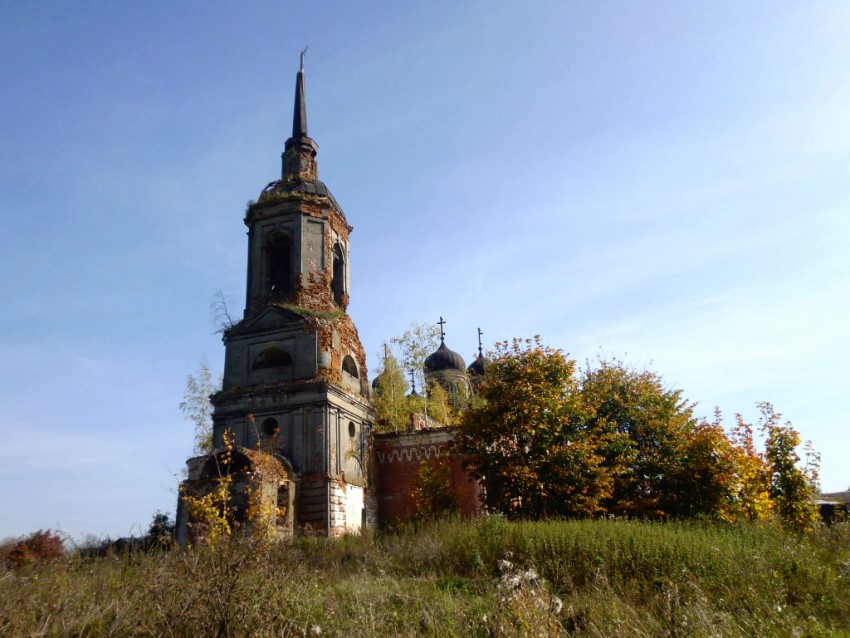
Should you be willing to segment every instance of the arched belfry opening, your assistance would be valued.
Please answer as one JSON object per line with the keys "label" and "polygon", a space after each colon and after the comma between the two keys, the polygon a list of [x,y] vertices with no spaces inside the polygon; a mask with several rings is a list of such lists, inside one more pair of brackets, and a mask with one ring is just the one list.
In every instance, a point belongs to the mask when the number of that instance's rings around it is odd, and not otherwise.
{"label": "arched belfry opening", "polygon": [[288,234],[282,231],[278,231],[270,236],[265,247],[267,270],[267,280],[268,290],[271,296],[278,299],[292,292],[292,239]]}
{"label": "arched belfry opening", "polygon": [[345,261],[343,252],[339,243],[335,243],[333,249],[333,264],[332,283],[331,285],[333,293],[334,301],[338,306],[344,306],[345,284]]}
{"label": "arched belfry opening", "polygon": [[350,355],[346,355],[343,360],[342,365],[342,370],[346,372],[355,378],[359,378],[359,374],[356,362]]}

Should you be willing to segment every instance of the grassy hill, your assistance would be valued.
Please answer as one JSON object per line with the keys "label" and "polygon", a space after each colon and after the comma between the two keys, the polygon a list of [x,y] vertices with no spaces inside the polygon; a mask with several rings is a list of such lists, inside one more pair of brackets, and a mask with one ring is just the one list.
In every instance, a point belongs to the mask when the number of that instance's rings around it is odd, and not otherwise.
{"label": "grassy hill", "polygon": [[289,545],[263,545],[236,539],[218,548],[80,559],[34,568],[0,572],[0,636],[342,636],[349,638],[380,636],[812,636],[850,635],[850,524],[833,525],[805,537],[791,536],[776,528],[685,523],[656,524],[622,521],[582,521],[515,523],[495,518],[473,521],[443,520],[398,533],[338,540],[302,538]]}

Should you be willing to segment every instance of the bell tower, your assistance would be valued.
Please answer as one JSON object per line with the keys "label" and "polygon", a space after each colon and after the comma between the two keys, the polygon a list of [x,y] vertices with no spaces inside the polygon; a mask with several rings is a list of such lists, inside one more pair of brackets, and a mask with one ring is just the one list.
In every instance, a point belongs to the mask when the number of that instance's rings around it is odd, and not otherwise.
{"label": "bell tower", "polygon": [[268,306],[297,306],[320,312],[345,313],[349,297],[349,235],[352,229],[348,224],[341,208],[323,182],[318,179],[317,144],[308,134],[307,127],[303,56],[296,80],[292,135],[285,143],[282,158],[281,178],[268,184],[261,193],[257,202],[249,205],[245,219],[249,237],[246,318]]}
{"label": "bell tower", "polygon": [[[370,404],[365,355],[357,330],[347,312],[350,290],[350,227],[339,204],[318,176],[317,143],[308,135],[305,93],[304,53],[297,76],[291,137],[283,145],[281,178],[266,185],[255,202],[249,203],[244,220],[248,230],[247,291],[243,319],[224,331],[225,361],[222,390],[213,396],[214,447],[220,451],[229,432],[249,464],[259,452],[272,457],[284,467],[290,486],[291,524],[295,531],[306,528],[330,536],[356,531],[375,520],[373,500],[368,491],[366,468],[374,411]],[[203,482],[208,456],[189,460],[189,481]]]}

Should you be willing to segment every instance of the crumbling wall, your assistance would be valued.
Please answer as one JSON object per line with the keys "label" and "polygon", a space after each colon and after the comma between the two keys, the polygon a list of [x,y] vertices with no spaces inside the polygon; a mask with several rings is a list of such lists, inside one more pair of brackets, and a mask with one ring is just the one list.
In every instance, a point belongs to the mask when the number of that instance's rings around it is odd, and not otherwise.
{"label": "crumbling wall", "polygon": [[403,433],[384,433],[375,435],[373,462],[375,466],[378,523],[382,528],[408,522],[417,513],[416,490],[422,464],[439,460],[450,465],[451,487],[457,499],[459,515],[464,516],[479,516],[483,511],[481,500],[481,486],[463,466],[462,458],[454,451],[454,428],[439,428]]}
{"label": "crumbling wall", "polygon": [[229,474],[232,478],[227,497],[233,519],[231,523],[250,525],[269,523],[280,538],[290,538],[294,530],[294,494],[297,489],[294,475],[287,461],[268,452],[237,447],[205,456],[192,458],[187,461],[188,477],[181,483],[177,519],[177,539],[182,545],[192,541],[198,530],[194,530],[190,510],[183,498],[200,498],[217,491],[221,477]]}
{"label": "crumbling wall", "polygon": [[318,316],[307,317],[304,321],[305,330],[317,335],[320,353],[320,364],[317,378],[330,382],[343,387],[350,387],[343,378],[342,364],[344,357],[349,355],[356,361],[358,370],[357,391],[364,399],[369,399],[368,371],[365,350],[360,341],[358,332],[351,318],[345,315],[328,319]]}

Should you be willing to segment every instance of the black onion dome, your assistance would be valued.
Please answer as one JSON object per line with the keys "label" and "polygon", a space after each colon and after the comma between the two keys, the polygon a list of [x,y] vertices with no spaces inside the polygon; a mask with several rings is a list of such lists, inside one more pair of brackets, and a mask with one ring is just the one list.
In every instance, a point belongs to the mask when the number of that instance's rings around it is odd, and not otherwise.
{"label": "black onion dome", "polygon": [[386,375],[386,372],[382,372],[382,373],[375,377],[372,382],[371,386],[373,390],[376,390],[382,382],[383,377]]}
{"label": "black onion dome", "polygon": [[451,350],[446,346],[444,341],[442,341],[439,348],[425,359],[424,364],[424,368],[426,372],[434,372],[451,370],[455,370],[461,372],[465,371],[466,365],[464,360],[461,355]]}
{"label": "black onion dome", "polygon": [[467,369],[468,373],[473,376],[479,376],[484,374],[488,363],[484,357],[483,354],[479,353],[478,357],[471,363]]}

